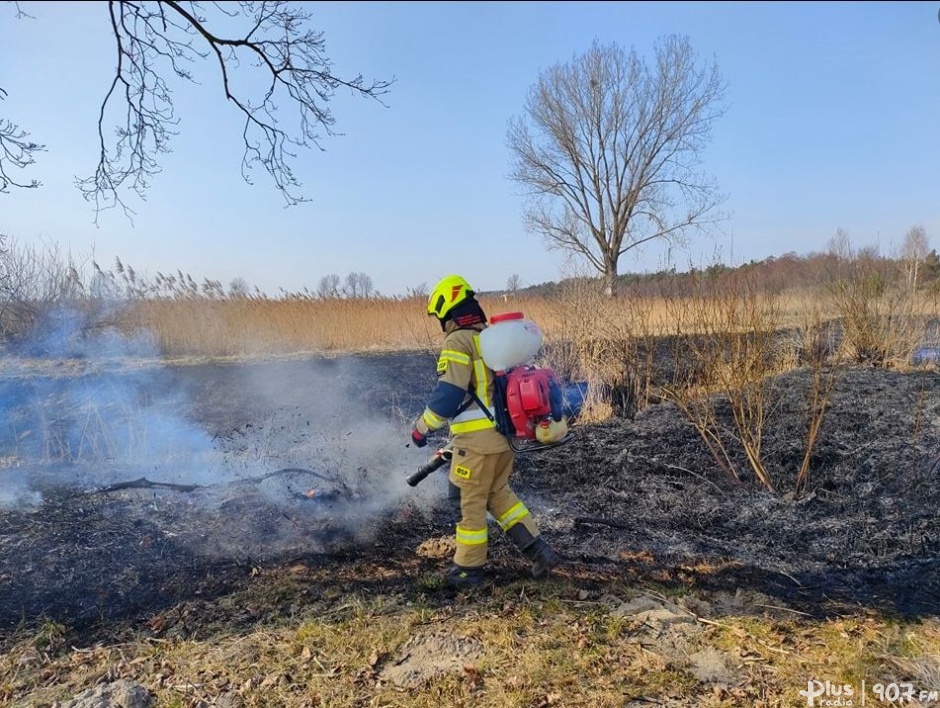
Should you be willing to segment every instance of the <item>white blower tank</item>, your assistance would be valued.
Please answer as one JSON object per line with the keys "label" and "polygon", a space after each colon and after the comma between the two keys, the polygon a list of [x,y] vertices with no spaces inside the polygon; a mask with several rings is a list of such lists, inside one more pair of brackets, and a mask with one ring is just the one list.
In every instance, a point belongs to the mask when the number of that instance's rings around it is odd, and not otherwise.
{"label": "white blower tank", "polygon": [[541,331],[536,323],[528,319],[520,311],[492,316],[489,321],[489,325],[480,333],[480,347],[484,363],[491,369],[497,372],[504,371],[528,362],[537,354],[543,344],[543,337]]}

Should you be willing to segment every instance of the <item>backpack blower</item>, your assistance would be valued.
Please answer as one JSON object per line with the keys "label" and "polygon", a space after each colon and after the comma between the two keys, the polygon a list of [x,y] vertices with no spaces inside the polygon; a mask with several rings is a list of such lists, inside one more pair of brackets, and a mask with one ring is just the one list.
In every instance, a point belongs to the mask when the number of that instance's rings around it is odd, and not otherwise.
{"label": "backpack blower", "polygon": [[[533,452],[563,444],[572,438],[566,421],[576,415],[583,400],[584,387],[576,384],[571,395],[560,386],[552,369],[536,367],[530,363],[542,346],[543,338],[539,327],[520,312],[495,315],[490,320],[490,325],[480,333],[480,349],[485,365],[494,372],[495,410],[495,422],[499,431],[508,438],[511,448],[518,453]],[[451,446],[445,446],[426,464],[406,479],[409,486],[415,486],[427,476],[450,461],[452,454]],[[471,390],[469,394],[482,409],[486,409]]]}

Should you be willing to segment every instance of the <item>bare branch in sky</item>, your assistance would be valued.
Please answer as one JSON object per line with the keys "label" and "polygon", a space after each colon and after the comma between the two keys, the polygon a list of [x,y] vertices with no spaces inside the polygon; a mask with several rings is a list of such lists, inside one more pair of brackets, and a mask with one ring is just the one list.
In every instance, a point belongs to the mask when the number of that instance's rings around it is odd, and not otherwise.
{"label": "bare branch in sky", "polygon": [[[168,152],[179,123],[171,88],[172,79],[194,82],[193,67],[207,59],[215,68],[218,90],[243,118],[241,175],[250,183],[252,170],[260,167],[280,190],[288,206],[308,199],[293,169],[299,148],[322,148],[322,137],[338,135],[329,105],[338,89],[381,102],[394,80],[367,81],[361,76],[343,77],[334,73],[322,33],[311,28],[311,15],[301,2],[199,2],[110,0],[106,5],[114,44],[115,69],[102,98],[97,117],[98,159],[94,173],[75,182],[97,213],[119,205],[128,215],[132,213],[125,200],[129,191],[143,199],[154,177],[161,171],[160,156]],[[32,163],[33,153],[43,148],[27,141],[27,134],[9,120],[0,124],[6,152],[0,153],[0,167],[20,169]],[[37,186],[37,182],[22,184],[12,179],[8,171],[1,171],[5,186]],[[16,5],[17,18],[28,16]]]}

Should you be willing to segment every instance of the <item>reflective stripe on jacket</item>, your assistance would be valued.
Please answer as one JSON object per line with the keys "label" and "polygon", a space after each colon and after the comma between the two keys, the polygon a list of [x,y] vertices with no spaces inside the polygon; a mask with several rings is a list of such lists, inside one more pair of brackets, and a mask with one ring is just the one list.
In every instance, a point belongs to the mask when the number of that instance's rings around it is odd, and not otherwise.
{"label": "reflective stripe on jacket", "polygon": [[[420,420],[429,431],[439,429],[450,420],[450,431],[455,436],[484,430],[495,429],[493,401],[494,391],[493,375],[483,361],[479,343],[479,333],[483,325],[476,329],[453,329],[448,332],[437,363],[438,383]],[[471,389],[487,409],[482,409],[469,393]]]}

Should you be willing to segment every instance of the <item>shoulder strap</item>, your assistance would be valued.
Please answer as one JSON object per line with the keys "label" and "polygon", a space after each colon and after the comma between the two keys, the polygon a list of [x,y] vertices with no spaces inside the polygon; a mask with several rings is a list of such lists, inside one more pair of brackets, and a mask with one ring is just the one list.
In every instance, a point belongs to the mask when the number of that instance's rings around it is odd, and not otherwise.
{"label": "shoulder strap", "polygon": [[474,389],[472,381],[467,391],[469,396],[469,400],[462,404],[458,410],[458,414],[466,410],[471,404],[475,403],[482,410],[489,420],[496,422],[494,416],[478,397]]}
{"label": "shoulder strap", "polygon": [[461,406],[460,411],[465,410],[474,401],[489,419],[494,422],[498,431],[511,440],[515,429],[511,421],[506,404],[506,385],[505,376],[493,372],[494,390],[494,398],[493,405],[495,416],[483,403],[476,394],[471,383],[467,393],[471,399]]}
{"label": "shoulder strap", "polygon": [[[467,390],[468,400],[461,404],[455,416],[465,411],[474,403],[481,409],[489,420],[494,422],[498,431],[511,439],[514,428],[511,422],[506,405],[506,383],[504,375],[500,375],[490,370],[493,378],[494,388],[494,396],[493,407],[495,411],[495,416],[477,395],[474,389],[474,383],[472,378]],[[481,331],[473,327],[462,327],[453,331],[470,330],[477,334]]]}

